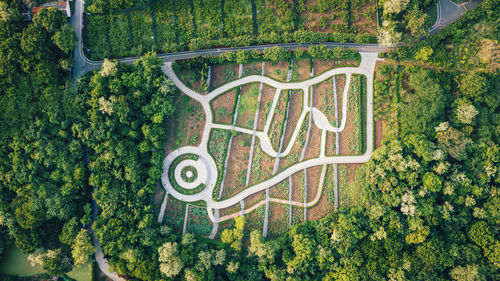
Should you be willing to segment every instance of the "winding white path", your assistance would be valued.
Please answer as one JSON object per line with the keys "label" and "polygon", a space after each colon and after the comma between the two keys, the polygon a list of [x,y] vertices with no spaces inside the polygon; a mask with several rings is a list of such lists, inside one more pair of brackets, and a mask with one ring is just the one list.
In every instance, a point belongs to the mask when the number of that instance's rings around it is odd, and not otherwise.
{"label": "winding white path", "polygon": [[[338,163],[365,163],[371,158],[373,150],[373,75],[378,53],[360,53],[362,59],[359,67],[343,67],[330,70],[310,79],[300,82],[287,83],[279,82],[261,75],[254,75],[245,77],[226,84],[205,95],[200,94],[186,87],[178,78],[172,68],[172,63],[168,62],[161,68],[164,72],[184,94],[200,102],[205,112],[206,121],[199,147],[183,147],[174,151],[164,159],[164,171],[162,175],[162,183],[168,194],[184,202],[206,201],[208,214],[211,220],[216,223],[226,218],[219,218],[213,214],[213,209],[220,209],[229,207],[238,203],[249,196],[277,184],[291,175],[301,170],[316,166]],[[366,130],[366,138],[367,148],[365,153],[361,155],[325,156],[323,152],[318,158],[305,160],[293,165],[264,181],[248,187],[231,197],[223,200],[213,200],[213,193],[217,180],[217,166],[207,149],[208,141],[211,129],[223,129],[258,136],[262,150],[272,157],[283,157],[289,154],[306,116],[307,112],[312,112],[314,124],[324,131],[339,132],[345,128],[347,109],[347,98],[351,74],[358,74],[365,75],[367,79]],[[214,124],[210,101],[222,94],[236,87],[255,82],[259,82],[276,88],[274,100],[263,131],[257,131],[232,125]],[[284,151],[275,151],[272,147],[268,133],[279,95],[283,89],[303,89],[303,108],[291,139]],[[346,83],[343,93],[342,125],[333,127],[324,114],[317,109],[309,106],[309,90],[312,86],[339,74],[346,74]],[[172,185],[168,176],[168,172],[170,165],[174,159],[186,153],[197,154],[199,158],[195,167],[198,171],[198,175],[204,175],[201,181],[207,187],[198,193],[189,195],[177,191]],[[313,201],[308,203],[292,202],[304,206],[314,205],[320,199],[321,191],[319,189]],[[191,162],[182,164],[184,160],[178,165],[194,164]],[[282,200],[284,204],[291,203],[287,200]],[[249,209],[241,211],[245,214]],[[271,201],[281,200],[272,198]],[[321,145],[327,145],[323,141]],[[190,185],[185,188],[192,188]],[[255,208],[254,204],[250,209]],[[178,182],[181,186],[183,182]]]}

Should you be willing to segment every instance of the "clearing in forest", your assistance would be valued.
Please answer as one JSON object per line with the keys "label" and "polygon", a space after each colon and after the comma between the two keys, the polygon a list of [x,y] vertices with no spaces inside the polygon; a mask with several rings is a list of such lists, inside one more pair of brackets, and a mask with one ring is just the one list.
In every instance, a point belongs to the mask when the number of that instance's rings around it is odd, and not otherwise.
{"label": "clearing in forest", "polygon": [[[377,53],[361,53],[362,60],[359,66],[343,66],[341,62],[310,61],[259,64],[254,62],[239,67],[248,72],[235,79],[238,67],[233,65],[211,67],[214,85],[205,94],[198,91],[195,80],[182,78],[185,73],[173,71],[172,63],[167,63],[162,69],[184,95],[191,100],[185,104],[200,104],[204,114],[204,127],[197,126],[199,138],[195,145],[188,143],[170,152],[165,158],[162,183],[166,191],[164,205],[172,209],[167,201],[173,198],[188,205],[195,205],[197,209],[176,209],[185,213],[183,230],[199,233],[214,238],[221,234],[218,226],[225,227],[236,216],[244,215],[247,219],[247,229],[262,228],[265,235],[278,236],[294,223],[322,217],[337,206],[339,201],[337,165],[363,163],[371,158],[374,143],[373,116],[373,77]],[[204,228],[192,226],[194,221],[204,221]],[[213,224],[209,232],[206,225],[206,218]],[[187,86],[180,79],[190,82]],[[205,218],[199,210],[204,210]]]}

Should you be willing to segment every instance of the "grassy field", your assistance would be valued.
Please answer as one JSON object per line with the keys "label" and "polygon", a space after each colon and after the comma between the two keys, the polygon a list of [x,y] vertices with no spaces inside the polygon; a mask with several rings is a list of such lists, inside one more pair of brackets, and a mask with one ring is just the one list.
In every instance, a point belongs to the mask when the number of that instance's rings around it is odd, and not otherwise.
{"label": "grassy field", "polygon": [[[44,273],[44,270],[38,265],[33,267],[30,263],[27,258],[28,254],[23,253],[20,249],[14,247],[7,250],[4,257],[0,262],[0,272],[9,275],[21,276],[22,277],[35,276]],[[70,272],[67,273],[67,276],[77,281],[92,281],[92,261],[78,267],[73,268]]]}

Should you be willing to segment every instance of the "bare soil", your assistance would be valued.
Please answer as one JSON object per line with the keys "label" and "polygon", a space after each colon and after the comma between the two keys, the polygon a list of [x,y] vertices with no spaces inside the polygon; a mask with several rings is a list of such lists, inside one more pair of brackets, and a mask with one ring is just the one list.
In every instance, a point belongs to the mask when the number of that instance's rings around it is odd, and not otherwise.
{"label": "bare soil", "polygon": [[332,132],[327,132],[326,143],[326,147],[325,152],[326,156],[332,156],[336,154],[336,143],[335,136],[336,134]]}
{"label": "bare soil", "polygon": [[321,131],[318,127],[314,125],[314,122],[312,122],[311,127],[309,138],[309,142],[308,142],[305,155],[304,160],[319,157],[320,152],[321,138]]}
{"label": "bare soil", "polygon": [[297,172],[292,175],[292,200],[294,201],[303,202],[304,200],[304,171],[302,170]]}
{"label": "bare soil", "polygon": [[278,171],[281,171],[294,164],[299,162],[300,160],[300,156],[301,156],[306,137],[309,119],[309,113],[307,113],[306,117],[304,120],[303,124],[302,124],[299,132],[290,152],[287,156],[280,159],[280,161]]}
{"label": "bare soil", "polygon": [[262,62],[255,62],[253,63],[248,63],[243,65],[243,73],[242,77],[253,75],[261,75],[262,73]]}
{"label": "bare soil", "polygon": [[342,120],[343,112],[342,108],[343,100],[343,93],[345,86],[346,81],[346,77],[343,73],[342,75],[337,75],[335,76],[337,89],[337,107],[338,111],[339,125],[341,124]]}
{"label": "bare soil", "polygon": [[244,189],[247,172],[249,157],[250,150],[251,136],[246,134],[239,134],[233,138],[228,164],[226,168],[226,176],[224,180],[224,185],[221,198],[228,198],[239,192]]}
{"label": "bare soil", "polygon": [[375,148],[379,148],[380,147],[382,142],[385,138],[385,133],[384,122],[381,120],[377,120],[375,123]]}
{"label": "bare soil", "polygon": [[288,74],[288,70],[289,64],[288,62],[280,62],[274,63],[270,62],[266,62],[265,72],[265,76],[267,76],[274,80],[282,82],[286,82]]}
{"label": "bare soil", "polygon": [[330,124],[335,127],[335,100],[333,87],[333,83],[332,79],[327,79],[318,84],[314,85],[313,90],[313,97],[312,106],[316,108],[322,112],[327,117]]}
{"label": "bare soil", "polygon": [[307,202],[308,202],[312,201],[315,197],[318,190],[318,186],[319,184],[322,167],[323,166],[316,166],[307,169]]}
{"label": "bare soil", "polygon": [[251,195],[244,199],[245,210],[260,202],[265,199],[265,197],[266,191],[264,190],[257,193],[255,193]]}
{"label": "bare soil", "polygon": [[[232,119],[233,109],[236,102],[236,92],[234,89],[220,95],[216,98],[211,101],[211,108],[213,109],[213,113],[214,123],[228,124],[232,124]],[[222,107],[227,112],[223,115],[218,114],[218,109]]]}
{"label": "bare soil", "polygon": [[[354,22],[353,25],[354,26],[359,29],[362,33],[367,33],[373,35],[377,34],[376,33],[376,20],[375,3],[370,1],[367,1],[367,5],[364,6],[358,9],[354,13],[355,16],[359,16],[359,19]],[[370,12],[370,17],[368,18],[364,15],[362,15],[366,12]]]}
{"label": "bare soil", "polygon": [[292,90],[290,96],[290,104],[288,108],[287,123],[284,130],[283,143],[282,151],[287,147],[289,143],[294,131],[296,127],[301,113],[302,113],[303,103],[303,91],[301,90],[295,91],[297,90]]}
{"label": "bare soil", "polygon": [[231,64],[227,65],[216,65],[211,67],[211,71],[210,90],[212,90],[220,86],[232,81],[236,80],[238,77],[239,65],[234,64]]}
{"label": "bare soil", "polygon": [[288,225],[289,219],[289,209],[288,205],[284,205],[276,203],[270,203],[269,209],[268,232],[268,238],[274,238],[279,237],[286,233],[289,229]]}
{"label": "bare soil", "polygon": [[328,165],[327,173],[325,177],[325,181],[323,186],[323,190],[320,199],[317,204],[312,207],[308,208],[308,220],[317,220],[322,218],[326,216],[330,212],[334,211],[334,206],[328,199],[329,193],[333,194],[333,183],[329,184],[329,181],[333,181],[333,165]]}
{"label": "bare soil", "polygon": [[259,111],[258,122],[257,130],[259,131],[263,131],[266,123],[267,119],[276,91],[276,89],[272,87],[265,84],[263,86],[263,90],[261,98],[261,102]]}
{"label": "bare soil", "polygon": [[301,81],[302,81],[306,80],[310,78],[310,61],[308,60],[298,60],[294,62],[292,78],[292,82]]}

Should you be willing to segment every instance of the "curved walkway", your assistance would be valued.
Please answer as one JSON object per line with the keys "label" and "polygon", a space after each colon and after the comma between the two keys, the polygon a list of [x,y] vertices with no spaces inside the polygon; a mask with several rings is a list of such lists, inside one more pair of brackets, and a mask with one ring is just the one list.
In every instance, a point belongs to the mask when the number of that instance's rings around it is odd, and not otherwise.
{"label": "curved walkway", "polygon": [[[320,75],[301,82],[289,83],[278,82],[267,77],[255,75],[242,78],[224,85],[205,95],[199,94],[185,86],[178,78],[172,68],[172,63],[167,63],[161,68],[165,73],[182,92],[201,103],[205,111],[206,117],[205,126],[199,147],[186,147],[180,148],[168,155],[164,161],[164,171],[162,175],[162,183],[167,192],[179,200],[186,202],[205,201],[210,218],[214,222],[219,222],[212,213],[212,209],[220,209],[232,206],[251,195],[275,185],[298,171],[316,166],[337,163],[364,163],[370,159],[373,151],[373,74],[378,53],[361,53],[362,60],[359,67],[348,67],[332,69]],[[207,151],[208,138],[211,130],[216,128],[220,129],[233,130],[252,135],[253,130],[227,125],[213,124],[213,118],[210,106],[210,101],[220,95],[231,89],[248,83],[261,82],[276,88],[276,93],[279,94],[284,89],[303,89],[304,106],[299,120],[303,121],[306,113],[312,109],[307,106],[309,95],[308,90],[310,86],[330,78],[338,74],[347,74],[347,78],[354,74],[361,74],[366,76],[367,80],[366,134],[367,148],[365,153],[361,155],[325,156],[321,155],[317,158],[306,160],[291,166],[263,182],[247,187],[242,191],[232,197],[219,201],[214,200],[212,195],[217,181],[217,168],[214,161]],[[209,180],[205,181],[206,188],[196,194],[189,194],[181,193],[174,189],[168,176],[168,171],[174,159],[184,153],[198,154],[207,163],[206,167]],[[277,105],[273,102],[264,131],[257,132],[256,136],[260,139],[262,149],[272,157],[278,157],[288,155],[302,121],[297,124],[288,146],[282,154],[272,148],[267,133],[270,125],[269,118],[272,118],[272,112]],[[344,100],[346,110],[346,105],[349,79],[345,85]],[[321,118],[317,123],[329,122],[325,118]],[[333,128],[333,131],[339,131],[339,128]]]}

